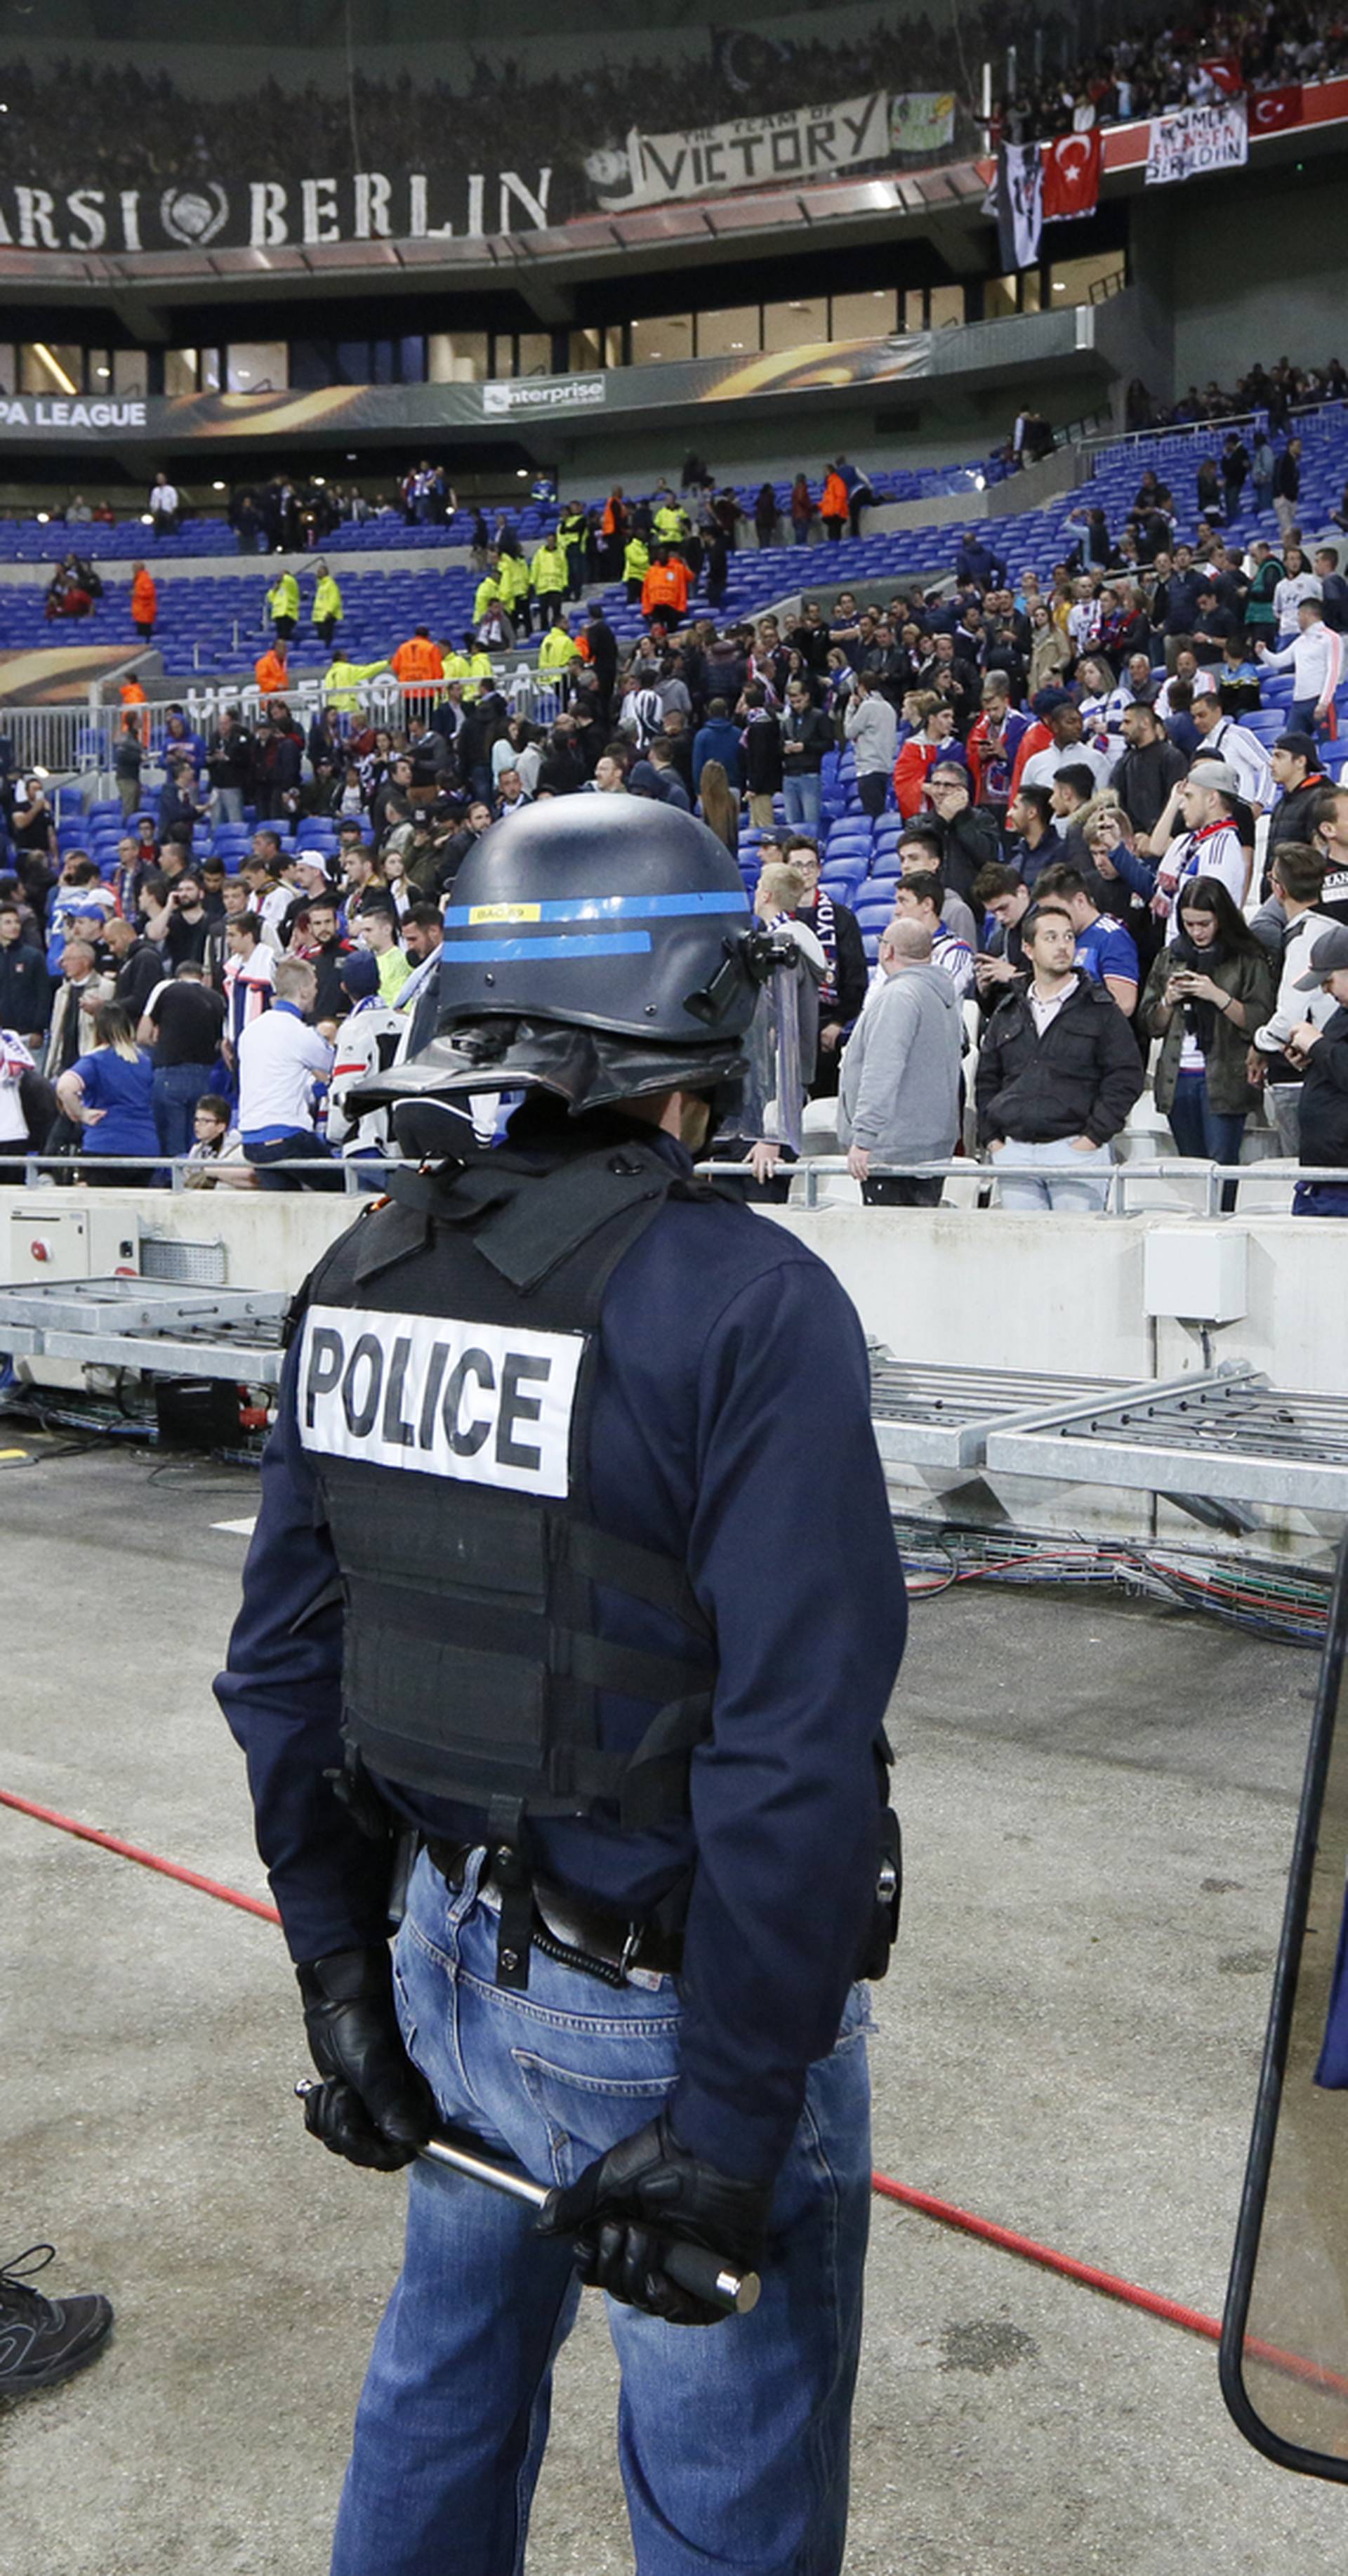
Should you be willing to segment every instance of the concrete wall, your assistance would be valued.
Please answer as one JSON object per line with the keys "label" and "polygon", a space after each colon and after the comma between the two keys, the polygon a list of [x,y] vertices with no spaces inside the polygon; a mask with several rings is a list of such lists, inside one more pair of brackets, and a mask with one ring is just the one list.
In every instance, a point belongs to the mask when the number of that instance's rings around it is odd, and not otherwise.
{"label": "concrete wall", "polygon": [[1247,180],[1151,192],[1134,202],[1132,224],[1133,266],[1157,338],[1164,336],[1169,311],[1175,384],[1180,391],[1191,382],[1230,384],[1258,358],[1269,364],[1285,352],[1295,363],[1321,364],[1344,350],[1343,267],[1348,231],[1348,179],[1340,156],[1333,162],[1308,160],[1300,174],[1291,164],[1252,187]]}
{"label": "concrete wall", "polygon": [[[903,1359],[1134,1379],[1175,1375],[1203,1363],[1197,1334],[1181,1324],[1152,1324],[1142,1313],[1143,1245],[1149,1228],[1188,1221],[1167,1208],[1123,1218],[1042,1217],[969,1209],[893,1212],[838,1206],[774,1211],[774,1217],[820,1254],[846,1286],[867,1329]],[[1256,1214],[1231,1220],[1248,1238],[1248,1315],[1213,1333],[1214,1357],[1248,1359],[1285,1387],[1348,1395],[1348,1338],[1343,1327],[1348,1276],[1348,1226]],[[230,1286],[292,1291],[355,1212],[351,1199],[306,1194],[98,1192],[87,1196],[104,1208],[137,1208],[146,1232],[194,1243],[224,1242]],[[11,1212],[69,1209],[77,1193],[0,1191],[0,1261],[7,1260]]]}

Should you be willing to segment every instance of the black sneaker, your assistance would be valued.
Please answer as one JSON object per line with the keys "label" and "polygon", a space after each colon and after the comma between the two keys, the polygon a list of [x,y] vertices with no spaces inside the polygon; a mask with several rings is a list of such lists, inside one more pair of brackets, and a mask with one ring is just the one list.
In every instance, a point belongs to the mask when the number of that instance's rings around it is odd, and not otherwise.
{"label": "black sneaker", "polygon": [[54,2247],[38,2243],[0,2269],[0,2399],[11,2398],[55,2385],[93,2362],[102,2351],[113,2324],[113,2310],[102,2294],[85,2294],[59,2301],[48,2299],[32,2288],[21,2267],[40,2272],[54,2257]]}

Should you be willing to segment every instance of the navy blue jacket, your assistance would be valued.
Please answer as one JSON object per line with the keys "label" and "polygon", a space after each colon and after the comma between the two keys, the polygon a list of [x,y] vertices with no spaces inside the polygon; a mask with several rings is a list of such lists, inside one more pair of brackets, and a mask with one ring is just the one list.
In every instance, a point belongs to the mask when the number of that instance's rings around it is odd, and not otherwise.
{"label": "navy blue jacket", "polygon": [[[719,1641],[713,1739],[693,1756],[691,1821],[634,1836],[595,1820],[546,1821],[532,1829],[540,1869],[622,1911],[649,1912],[697,1858],[685,1936],[681,2077],[670,2107],[680,2141],[730,2173],[770,2175],[799,2116],[807,2067],[831,2048],[874,1898],[879,1808],[873,1751],[905,1640],[906,1599],[870,1417],[867,1356],[855,1311],[831,1271],[778,1225],[722,1200],[669,1202],[618,1265],[604,1298],[590,1440],[590,1514],[601,1526],[682,1558]],[[387,1861],[355,1828],[322,1774],[339,1763],[341,1610],[303,1619],[334,1574],[331,1540],[315,1519],[316,1483],[295,1423],[293,1354],[263,1466],[260,1511],[219,1699],[247,1758],[261,1850],[296,1961],[383,1938]],[[598,1591],[599,1633],[668,1654],[686,1653],[686,1631],[652,1608]],[[603,1693],[598,1706],[603,1741],[633,1748],[650,1720],[648,1705]],[[425,1799],[409,1810],[431,1833],[481,1839],[482,1817]],[[683,1148],[661,1135],[658,1148],[686,1173]]]}

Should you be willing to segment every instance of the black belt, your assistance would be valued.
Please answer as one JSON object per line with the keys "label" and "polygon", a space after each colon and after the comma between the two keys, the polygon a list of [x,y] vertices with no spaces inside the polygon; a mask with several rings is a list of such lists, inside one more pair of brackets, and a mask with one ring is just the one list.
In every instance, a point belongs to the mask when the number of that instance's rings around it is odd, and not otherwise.
{"label": "black belt", "polygon": [[[682,1964],[683,1933],[664,1930],[652,1923],[628,1917],[557,1883],[535,1877],[531,1884],[534,1920],[530,1936],[531,1946],[558,1963],[620,1987],[633,1970],[659,1975],[677,1975]],[[461,1888],[470,1856],[481,1845],[427,1841],[429,1859],[453,1892]],[[478,1883],[478,1894],[504,1902],[510,1893],[496,1873],[489,1854]]]}

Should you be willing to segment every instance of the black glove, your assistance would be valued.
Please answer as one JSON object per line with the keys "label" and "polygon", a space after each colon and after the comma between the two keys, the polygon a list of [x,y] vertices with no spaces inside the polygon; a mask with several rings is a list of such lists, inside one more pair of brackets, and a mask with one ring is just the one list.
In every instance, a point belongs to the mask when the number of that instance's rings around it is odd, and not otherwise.
{"label": "black glove", "polygon": [[542,2234],[575,2236],[581,2280],[667,2321],[691,2326],[723,2322],[727,2311],[697,2297],[670,2279],[661,2264],[661,2244],[679,2242],[705,2247],[742,2272],[759,2269],[774,2184],[747,2183],[727,2176],[678,2147],[664,2113],[588,2166],[572,2186],[554,2193],[538,2224]]}
{"label": "black glove", "polygon": [[408,2163],[430,2134],[437,2114],[430,2088],[406,2055],[396,2015],[389,1950],[383,1946],[337,1952],[297,1968],[311,2055],[324,2083],[305,2096],[305,2127],[331,2150],[356,2164],[390,2172]]}

